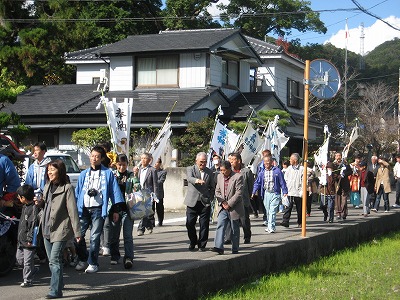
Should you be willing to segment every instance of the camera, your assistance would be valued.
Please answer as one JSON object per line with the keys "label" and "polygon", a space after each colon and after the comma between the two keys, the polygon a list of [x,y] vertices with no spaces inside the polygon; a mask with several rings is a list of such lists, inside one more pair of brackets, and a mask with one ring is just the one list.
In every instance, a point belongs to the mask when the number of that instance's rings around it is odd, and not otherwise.
{"label": "camera", "polygon": [[88,190],[88,193],[87,191],[88,196],[93,197],[94,197],[98,195],[98,191],[96,189],[92,188]]}

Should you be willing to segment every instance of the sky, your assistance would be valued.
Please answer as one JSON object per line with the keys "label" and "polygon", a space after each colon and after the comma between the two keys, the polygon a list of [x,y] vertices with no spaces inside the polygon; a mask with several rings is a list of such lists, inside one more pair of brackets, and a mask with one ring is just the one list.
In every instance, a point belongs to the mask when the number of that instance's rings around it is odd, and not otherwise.
{"label": "sky", "polygon": [[[375,15],[389,23],[398,30],[392,28],[383,22],[361,11],[346,11],[320,12],[320,18],[324,23],[327,28],[326,34],[321,34],[313,32],[300,33],[294,30],[291,35],[287,36],[288,40],[299,38],[303,45],[310,43],[317,43],[322,44],[328,42],[339,48],[345,48],[346,42],[345,24],[347,19],[349,33],[347,49],[359,54],[361,49],[361,44],[360,40],[361,32],[361,23],[364,23],[364,55],[371,51],[377,46],[396,37],[400,38],[400,0],[357,0],[356,2],[371,13]],[[315,11],[341,9],[353,9],[358,7],[350,0],[309,0],[311,3],[311,8]],[[218,14],[212,8],[210,11],[212,15]],[[230,0],[221,0],[225,3]]]}

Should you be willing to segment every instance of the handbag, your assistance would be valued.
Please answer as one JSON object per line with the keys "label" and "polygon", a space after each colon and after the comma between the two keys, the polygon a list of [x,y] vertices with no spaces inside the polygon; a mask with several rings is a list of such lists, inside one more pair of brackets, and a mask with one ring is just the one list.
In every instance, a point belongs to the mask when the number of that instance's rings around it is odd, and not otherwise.
{"label": "handbag", "polygon": [[128,214],[131,220],[139,220],[143,218],[143,217],[147,217],[155,213],[152,208],[152,203],[153,199],[151,193],[148,189],[142,189],[142,190],[128,194],[126,196],[126,202],[128,210]]}

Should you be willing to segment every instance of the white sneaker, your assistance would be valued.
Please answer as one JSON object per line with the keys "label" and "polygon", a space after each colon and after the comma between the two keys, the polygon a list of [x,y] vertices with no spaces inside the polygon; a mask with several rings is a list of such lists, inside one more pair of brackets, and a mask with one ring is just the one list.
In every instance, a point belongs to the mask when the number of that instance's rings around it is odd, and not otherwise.
{"label": "white sneaker", "polygon": [[399,204],[393,204],[392,207],[395,208],[399,208],[400,206]]}
{"label": "white sneaker", "polygon": [[102,253],[103,256],[110,256],[110,249],[107,247],[103,247],[102,250],[103,250]]}
{"label": "white sneaker", "polygon": [[82,271],[86,269],[88,265],[88,263],[83,261],[79,261],[75,268],[75,270],[80,271]]}
{"label": "white sneaker", "polygon": [[93,265],[89,264],[85,271],[85,273],[94,273],[98,272],[98,267],[97,265]]}

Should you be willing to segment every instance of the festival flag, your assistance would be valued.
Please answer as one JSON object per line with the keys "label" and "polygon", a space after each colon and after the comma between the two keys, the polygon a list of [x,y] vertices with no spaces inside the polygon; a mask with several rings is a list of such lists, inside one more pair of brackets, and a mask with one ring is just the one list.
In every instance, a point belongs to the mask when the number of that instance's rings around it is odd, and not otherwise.
{"label": "festival flag", "polygon": [[235,147],[238,140],[238,135],[231,130],[227,128],[225,124],[221,123],[217,118],[211,141],[207,159],[207,165],[210,169],[212,166],[212,156],[215,154],[219,155],[222,159],[227,154],[233,152]]}
{"label": "festival flag", "polygon": [[314,156],[315,166],[316,166],[321,169],[321,166],[324,165],[325,167],[328,161],[328,153],[329,141],[331,134],[329,131],[328,127],[326,124],[324,127],[324,131],[326,138],[325,140],[318,150]]}
{"label": "festival flag", "polygon": [[101,96],[99,104],[95,109],[99,109],[102,102],[105,106],[107,118],[107,123],[110,129],[111,134],[112,138],[112,142],[115,150],[117,154],[129,154],[129,143],[130,129],[132,110],[133,98],[124,98],[124,102],[117,102],[115,97],[110,101],[107,97]]}
{"label": "festival flag", "polygon": [[159,131],[155,139],[152,143],[149,151],[148,151],[153,157],[153,163],[155,163],[159,158],[163,156],[169,139],[172,133],[171,126],[170,117],[168,116],[163,126]]}
{"label": "festival flag", "polygon": [[271,152],[273,159],[274,157],[278,164],[280,160],[280,153],[283,148],[287,143],[289,140],[289,138],[285,136],[285,135],[278,125],[279,116],[277,114],[274,119],[274,121],[270,122],[269,122],[267,130],[264,135],[265,139],[264,144],[262,150],[269,149]]}
{"label": "festival flag", "polygon": [[359,128],[357,124],[353,127],[351,134],[350,135],[350,136],[348,144],[344,147],[344,149],[342,153],[342,158],[345,159],[347,158],[350,147],[358,137],[359,135]]}
{"label": "festival flag", "polygon": [[263,141],[262,139],[256,130],[252,127],[250,123],[248,123],[248,125],[242,136],[241,140],[236,150],[238,152],[241,154],[242,162],[244,165],[248,165],[259,150],[262,146],[263,145]]}

